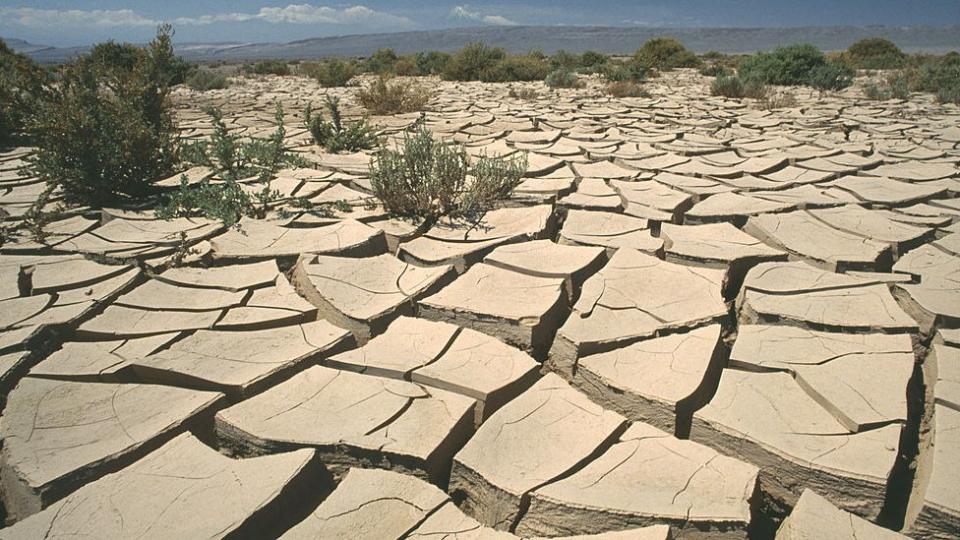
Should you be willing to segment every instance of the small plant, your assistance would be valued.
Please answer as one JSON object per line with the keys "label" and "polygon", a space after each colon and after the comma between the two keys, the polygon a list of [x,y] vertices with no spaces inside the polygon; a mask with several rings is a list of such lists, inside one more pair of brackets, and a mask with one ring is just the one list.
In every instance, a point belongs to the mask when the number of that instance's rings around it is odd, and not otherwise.
{"label": "small plant", "polygon": [[472,43],[465,46],[450,57],[443,69],[442,76],[443,80],[466,81],[475,81],[480,80],[481,74],[486,70],[491,68],[498,62],[502,60],[507,56],[506,51],[500,48],[493,48],[480,43]]}
{"label": "small plant", "polygon": [[679,40],[669,37],[662,37],[649,40],[639,49],[634,53],[634,59],[642,66],[648,69],[669,70],[677,68],[690,68],[700,66],[700,61],[696,55],[687,49]]}
{"label": "small plant", "polygon": [[187,78],[186,83],[191,89],[202,92],[209,90],[227,88],[229,84],[226,76],[222,73],[207,69],[198,69]]}
{"label": "small plant", "polygon": [[617,98],[632,97],[642,97],[647,98],[651,96],[640,84],[627,81],[623,81],[619,82],[612,82],[607,84],[604,89],[607,94]]}
{"label": "small plant", "polygon": [[864,94],[867,99],[880,101],[893,99],[906,100],[910,99],[910,88],[908,79],[901,71],[888,76],[882,84],[872,83],[867,85],[864,89]]}
{"label": "small plant", "polygon": [[743,84],[744,97],[760,100],[764,100],[768,98],[770,93],[770,90],[768,86],[762,82],[756,79],[747,79]]}
{"label": "small plant", "polygon": [[344,151],[353,152],[360,150],[373,148],[379,144],[379,140],[374,131],[368,124],[365,117],[357,121],[344,126],[339,108],[339,98],[331,96],[326,96],[325,105],[330,116],[330,121],[326,121],[321,115],[313,115],[312,108],[308,103],[305,112],[305,124],[311,133],[316,143],[330,152],[336,153]]}
{"label": "small plant", "polygon": [[290,67],[286,62],[277,60],[266,60],[262,61],[259,61],[248,67],[248,72],[259,75],[276,75],[285,76],[290,74]]}
{"label": "small plant", "polygon": [[361,105],[376,115],[389,115],[413,112],[424,110],[432,95],[425,89],[412,81],[391,81],[386,77],[380,76],[373,83],[358,91],[357,97]]}
{"label": "small plant", "polygon": [[535,89],[527,87],[522,87],[518,88],[514,87],[511,87],[508,92],[508,96],[515,99],[528,100],[533,100],[539,98],[539,93]]}
{"label": "small plant", "polygon": [[745,97],[745,86],[742,80],[737,75],[720,75],[711,83],[710,90],[712,96],[721,96],[729,98],[741,98]]}
{"label": "small plant", "polygon": [[792,93],[786,92],[781,93],[777,92],[765,92],[764,96],[758,100],[758,106],[763,109],[768,110],[774,110],[795,107],[796,105],[796,98]]}
{"label": "small plant", "polygon": [[548,87],[556,89],[559,88],[581,88],[585,85],[577,76],[575,72],[562,70],[556,70],[547,75],[544,82]]}
{"label": "small plant", "polygon": [[729,70],[725,66],[718,64],[710,64],[703,67],[699,70],[700,75],[711,77],[717,77],[726,76],[731,74]]}
{"label": "small plant", "polygon": [[302,63],[299,67],[299,73],[314,79],[323,87],[344,87],[356,74],[356,69],[353,63],[338,59],[331,59],[321,62]]}
{"label": "small plant", "polygon": [[503,159],[483,157],[471,166],[470,159],[462,146],[452,145],[437,140],[422,126],[414,132],[406,132],[399,151],[386,149],[377,155],[371,164],[370,175],[374,193],[387,211],[396,216],[421,218],[431,224],[442,217],[463,218],[477,223],[497,201],[507,198],[521,181],[526,168],[526,158]]}

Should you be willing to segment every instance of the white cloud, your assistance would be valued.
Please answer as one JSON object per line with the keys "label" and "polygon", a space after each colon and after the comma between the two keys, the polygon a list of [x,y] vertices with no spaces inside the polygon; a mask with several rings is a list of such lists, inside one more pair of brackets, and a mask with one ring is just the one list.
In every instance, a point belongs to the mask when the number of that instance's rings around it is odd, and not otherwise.
{"label": "white cloud", "polygon": [[[411,26],[414,22],[405,17],[373,10],[361,4],[341,9],[325,6],[316,6],[309,4],[291,4],[284,7],[262,7],[255,13],[224,13],[177,18],[172,20],[175,25],[198,26],[220,23],[259,21],[275,24],[320,24],[343,25]],[[0,20],[5,25],[15,25],[39,28],[102,27],[155,26],[163,22],[143,16],[131,10],[52,10],[23,7],[17,8],[0,8]]]}
{"label": "white cloud", "polygon": [[140,15],[129,9],[115,10],[50,10],[25,7],[15,8],[0,7],[0,19],[3,23],[31,27],[47,28],[83,26],[88,27],[145,26],[154,26],[161,22]]}
{"label": "white cloud", "polygon": [[468,5],[457,5],[451,11],[451,16],[460,19],[479,22],[487,24],[504,26],[517,25],[518,23],[499,15],[484,15],[478,11],[470,9]]}

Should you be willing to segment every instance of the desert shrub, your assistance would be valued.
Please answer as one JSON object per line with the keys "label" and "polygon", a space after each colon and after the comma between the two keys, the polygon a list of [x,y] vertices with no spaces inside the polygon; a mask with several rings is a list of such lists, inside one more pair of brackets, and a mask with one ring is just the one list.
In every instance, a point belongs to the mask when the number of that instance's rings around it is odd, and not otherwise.
{"label": "desert shrub", "polygon": [[276,75],[285,76],[290,74],[290,68],[287,62],[278,60],[262,60],[264,61],[259,61],[248,67],[248,72],[259,75]]}
{"label": "desert shrub", "polygon": [[956,103],[956,97],[960,92],[960,54],[954,52],[940,57],[921,57],[913,59],[913,65],[903,71],[904,75],[911,90],[927,92],[935,94],[942,103]]}
{"label": "desert shrub", "polygon": [[327,96],[325,102],[325,106],[330,116],[330,121],[325,120],[322,115],[314,115],[309,103],[304,114],[306,127],[311,133],[315,142],[330,152],[336,153],[344,151],[353,152],[364,149],[371,149],[377,145],[379,140],[374,131],[367,122],[366,118],[344,125],[339,108],[339,97]]}
{"label": "desert shrub", "polygon": [[700,62],[696,55],[690,51],[679,41],[674,38],[663,37],[649,40],[635,52],[634,59],[642,66],[648,69],[668,70],[677,68],[698,67]]}
{"label": "desert shrub", "polygon": [[608,55],[594,51],[589,50],[581,53],[579,60],[579,67],[583,70],[590,72],[596,72],[609,62],[610,58]]}
{"label": "desert shrub", "polygon": [[873,100],[886,100],[893,99],[908,100],[911,94],[908,78],[901,72],[896,72],[891,74],[880,84],[874,83],[868,84],[864,89],[865,98]]}
{"label": "desert shrub", "polygon": [[626,81],[622,81],[620,82],[609,82],[604,88],[605,93],[614,97],[620,98],[629,97],[650,97],[650,94],[645,90],[643,86],[637,83]]}
{"label": "desert shrub", "polygon": [[389,115],[413,112],[423,110],[431,97],[430,92],[412,81],[393,81],[385,76],[380,76],[370,84],[358,91],[357,96],[360,104],[374,114],[379,115]]}
{"label": "desert shrub", "polygon": [[507,56],[506,52],[500,48],[489,47],[481,43],[473,43],[465,46],[452,55],[444,67],[442,78],[446,80],[467,81],[473,81],[480,80],[481,73],[497,64]]}
{"label": "desert shrub", "polygon": [[16,53],[7,46],[4,41],[0,39],[0,147],[10,143],[22,136],[30,113],[37,107],[37,101],[49,79],[49,74],[27,56]]}
{"label": "desert shrub", "polygon": [[699,71],[700,75],[712,77],[718,77],[730,75],[730,71],[726,66],[719,64],[709,64],[702,67]]}
{"label": "desert shrub", "polygon": [[549,71],[563,70],[572,71],[580,67],[580,58],[576,55],[562,49],[560,49],[549,57]]}
{"label": "desert shrub", "polygon": [[740,98],[745,97],[745,90],[743,81],[737,75],[720,75],[711,83],[710,90],[712,96],[721,96],[729,98]]}
{"label": "desert shrub", "polygon": [[550,71],[547,61],[534,55],[514,55],[505,57],[480,73],[480,80],[484,82],[510,82],[543,80]]}
{"label": "desert shrub", "polygon": [[152,182],[160,177],[169,176],[177,159],[177,132],[169,95],[169,69],[175,58],[170,39],[172,30],[165,24],[129,73],[120,73],[115,69],[104,69],[89,57],[82,57],[62,69],[58,84],[49,86],[28,122],[28,129],[38,149],[30,164],[34,174],[52,186],[61,187],[68,198],[94,204],[102,204],[128,197],[139,197],[152,192]]}
{"label": "desert shrub", "polygon": [[440,75],[444,70],[451,57],[449,54],[437,51],[431,51],[429,52],[419,52],[414,55],[414,61],[416,65],[417,74],[425,76],[430,75]]}
{"label": "desert shrub", "polygon": [[535,89],[526,87],[517,88],[511,87],[508,92],[508,96],[512,98],[526,100],[530,100],[535,99],[539,97],[539,93]]}
{"label": "desert shrub", "polygon": [[793,107],[797,104],[795,96],[791,93],[787,92],[773,92],[765,89],[762,97],[758,99],[758,105],[762,108],[768,110],[780,109]]}
{"label": "desert shrub", "polygon": [[113,69],[123,73],[127,73],[132,72],[137,65],[142,59],[145,53],[141,47],[128,43],[118,43],[112,40],[97,44],[92,47],[88,56],[88,60],[103,69]]}
{"label": "desert shrub", "polygon": [[[199,141],[184,147],[183,157],[189,164],[206,166],[213,169],[217,182],[207,178],[194,185],[189,185],[186,176],[182,177],[179,189],[167,197],[155,213],[161,219],[180,217],[202,216],[220,221],[227,225],[234,225],[242,216],[263,217],[271,204],[279,198],[279,193],[270,188],[269,182],[276,171],[285,166],[306,166],[302,159],[286,151],[284,145],[285,132],[283,108],[277,103],[275,118],[277,128],[268,138],[243,140],[237,135],[230,133],[223,121],[221,110],[214,108],[205,109],[212,119],[214,130],[209,141]],[[262,185],[261,189],[250,194],[238,181],[255,177]]]}
{"label": "desert shrub", "polygon": [[353,63],[339,59],[332,59],[321,62],[302,63],[299,67],[299,73],[314,79],[324,87],[339,87],[346,86],[349,81],[355,76],[356,70]]}
{"label": "desert shrub", "polygon": [[826,58],[821,51],[812,45],[805,44],[780,47],[769,53],[760,53],[745,60],[740,66],[739,74],[743,80],[757,80],[765,84],[786,85],[804,85],[809,83],[812,71],[827,64]]}
{"label": "desert shrub", "polygon": [[223,89],[228,87],[229,83],[226,76],[222,73],[207,69],[198,69],[191,74],[187,79],[186,83],[191,89],[199,91],[204,91],[216,89]]}
{"label": "desert shrub", "polygon": [[853,83],[854,72],[848,67],[838,62],[829,62],[813,68],[809,74],[807,84],[821,91],[832,91],[841,90],[852,85]]}
{"label": "desert shrub", "polygon": [[631,59],[626,61],[610,62],[600,67],[599,72],[608,82],[633,82],[638,83],[645,80],[648,73],[647,69],[634,59]]}
{"label": "desert shrub", "polygon": [[399,76],[412,76],[419,75],[417,66],[414,59],[408,56],[405,56],[398,59],[395,63],[393,69],[393,73]]}
{"label": "desert shrub", "polygon": [[858,69],[898,69],[904,66],[906,55],[892,42],[884,38],[867,38],[858,41],[848,48],[844,55],[844,60],[852,67]]}
{"label": "desert shrub", "polygon": [[451,145],[435,139],[431,133],[422,126],[414,132],[407,132],[399,149],[395,151],[386,149],[379,153],[371,163],[370,176],[374,194],[390,214],[405,217],[413,217],[433,222],[445,216],[478,221],[497,201],[508,197],[519,184],[526,169],[526,158],[481,158],[472,164],[463,146]]}
{"label": "desert shrub", "polygon": [[770,90],[768,86],[762,82],[756,79],[748,79],[743,82],[743,97],[761,100],[767,99],[770,94]]}
{"label": "desert shrub", "polygon": [[389,48],[381,48],[374,52],[364,63],[364,70],[376,74],[390,74],[394,72],[394,67],[399,58],[393,49]]}
{"label": "desert shrub", "polygon": [[546,77],[544,81],[547,86],[551,88],[581,88],[585,85],[577,76],[576,72],[564,70],[556,70],[549,73]]}

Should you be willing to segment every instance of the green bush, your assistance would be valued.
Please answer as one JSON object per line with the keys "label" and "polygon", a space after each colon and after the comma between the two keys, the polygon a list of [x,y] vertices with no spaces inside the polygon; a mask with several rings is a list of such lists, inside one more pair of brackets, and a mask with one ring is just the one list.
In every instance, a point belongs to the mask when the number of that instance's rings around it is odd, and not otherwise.
{"label": "green bush", "polygon": [[322,115],[313,115],[312,108],[308,103],[305,113],[305,125],[312,135],[315,142],[330,152],[336,153],[344,151],[353,152],[365,149],[371,149],[378,145],[379,140],[374,131],[368,124],[366,117],[344,126],[339,108],[339,98],[331,96],[326,96],[325,105],[330,116],[330,121],[325,120]]}
{"label": "green bush", "polygon": [[381,48],[374,52],[364,63],[364,67],[365,71],[381,75],[391,74],[394,73],[394,67],[399,58],[392,48]]}
{"label": "green bush", "polygon": [[395,63],[393,69],[393,74],[400,76],[414,76],[419,74],[416,64],[413,58],[405,56],[398,59]]}
{"label": "green bush", "polygon": [[549,57],[549,71],[564,70],[569,71],[573,71],[580,67],[581,59],[577,55],[567,52],[566,50],[560,49]]}
{"label": "green bush", "polygon": [[599,72],[608,82],[630,82],[639,83],[645,81],[647,74],[647,69],[634,59],[631,59],[626,61],[610,62],[600,67]]}
{"label": "green bush", "polygon": [[703,67],[699,70],[699,73],[704,76],[714,77],[718,77],[730,75],[730,71],[724,66],[719,64],[710,64]]}
{"label": "green bush", "polygon": [[663,37],[649,40],[639,49],[634,54],[635,60],[642,66],[648,69],[668,70],[678,68],[698,67],[701,61],[679,41],[674,38]]}
{"label": "green bush", "polygon": [[443,80],[468,81],[475,81],[480,80],[481,74],[486,70],[491,68],[508,55],[503,49],[489,47],[481,43],[473,43],[467,45],[452,55],[444,67],[442,74]]}
{"label": "green bush", "polygon": [[26,126],[28,117],[37,107],[37,101],[49,79],[49,74],[27,56],[14,52],[0,39],[0,147],[20,140]]}
{"label": "green bush", "polygon": [[940,57],[919,57],[913,59],[914,65],[903,71],[911,90],[933,93],[942,103],[955,103],[957,95],[960,91],[960,54],[953,52]]}
{"label": "green bush", "polygon": [[425,108],[431,97],[430,92],[412,81],[391,81],[387,76],[380,76],[374,82],[359,90],[357,94],[358,100],[362,106],[366,108],[375,115],[390,115],[420,111]]}
{"label": "green bush", "polygon": [[596,72],[599,70],[610,61],[610,57],[602,53],[589,50],[580,55],[579,64],[580,68],[589,72]]}
{"label": "green bush", "polygon": [[142,59],[145,53],[144,49],[135,45],[128,43],[117,43],[113,40],[109,40],[95,45],[90,49],[88,60],[103,69],[114,69],[121,73],[128,73],[133,71],[137,65]]}
{"label": "green bush", "polygon": [[482,71],[479,79],[484,82],[514,82],[543,80],[550,71],[547,61],[534,55],[517,55],[505,57],[492,66]]}
{"label": "green bush", "polygon": [[259,61],[248,67],[248,71],[254,74],[261,75],[274,75],[285,76],[290,74],[290,68],[287,62],[278,60],[266,60],[262,61]]}
{"label": "green bush", "polygon": [[745,97],[745,89],[743,81],[737,75],[720,75],[711,83],[710,90],[712,96],[721,96],[729,98],[741,98]]}
{"label": "green bush", "polygon": [[809,83],[813,70],[827,64],[826,58],[821,51],[812,45],[805,44],[780,47],[769,53],[760,53],[745,60],[740,66],[739,74],[743,80],[756,80],[765,84],[786,85],[804,85]]}
{"label": "green bush", "polygon": [[480,158],[474,165],[461,145],[450,145],[437,140],[421,125],[414,133],[407,132],[398,151],[384,150],[377,155],[371,164],[370,175],[374,193],[388,212],[395,216],[420,218],[431,224],[444,216],[469,219],[477,223],[497,201],[507,198],[521,181],[526,168],[526,158]]}
{"label": "green bush", "polygon": [[621,81],[619,82],[611,82],[606,85],[604,91],[609,95],[620,98],[629,97],[650,97],[650,95],[640,84],[627,81]]}
{"label": "green bush", "polygon": [[216,89],[223,89],[228,87],[229,83],[226,76],[222,73],[215,71],[201,68],[193,72],[187,79],[186,84],[192,89],[198,91],[204,91]]}
{"label": "green bush", "polygon": [[314,79],[324,87],[344,87],[355,76],[356,70],[353,63],[338,59],[332,59],[321,62],[302,63],[299,67],[299,73]]}
{"label": "green bush", "polygon": [[88,57],[82,57],[63,68],[57,85],[50,85],[28,122],[28,130],[38,148],[30,164],[34,174],[52,186],[61,187],[68,198],[98,205],[115,202],[119,199],[144,196],[153,191],[152,181],[170,175],[177,160],[177,132],[169,95],[169,72],[175,59],[170,39],[172,30],[165,24],[129,73],[120,73],[115,69],[106,69]]}
{"label": "green bush", "polygon": [[[267,138],[242,141],[240,137],[229,132],[223,120],[221,110],[214,108],[205,109],[213,121],[214,131],[209,141],[199,141],[183,148],[183,157],[188,163],[212,168],[218,183],[208,178],[194,185],[189,185],[185,176],[181,178],[180,188],[168,197],[161,206],[156,209],[156,215],[163,220],[178,217],[203,216],[221,221],[228,226],[234,224],[244,216],[263,218],[271,204],[279,198],[279,193],[271,189],[269,183],[274,174],[284,166],[306,166],[301,158],[286,152],[284,144],[285,134],[283,109],[278,102],[275,115],[276,130]],[[251,194],[240,185],[239,180],[254,178],[263,185],[261,189]]]}
{"label": "green bush", "polygon": [[856,42],[848,48],[844,55],[844,60],[852,67],[858,69],[898,69],[904,66],[906,55],[892,42],[883,38],[867,38]]}
{"label": "green bush", "polygon": [[418,75],[426,76],[431,75],[439,75],[443,72],[451,58],[449,54],[437,51],[432,51],[428,52],[419,52],[414,55],[414,61]]}
{"label": "green bush", "polygon": [[829,62],[811,69],[808,79],[807,84],[821,91],[832,91],[841,90],[852,85],[854,74],[850,68],[840,63],[834,62]]}
{"label": "green bush", "polygon": [[577,76],[576,72],[564,70],[556,70],[549,73],[546,77],[544,83],[551,88],[581,88],[585,85]]}

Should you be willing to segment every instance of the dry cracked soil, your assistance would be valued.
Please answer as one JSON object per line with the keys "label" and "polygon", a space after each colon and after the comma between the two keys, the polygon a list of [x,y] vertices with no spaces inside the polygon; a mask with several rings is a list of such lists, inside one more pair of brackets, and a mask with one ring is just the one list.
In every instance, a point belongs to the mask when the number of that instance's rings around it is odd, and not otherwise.
{"label": "dry cracked soil", "polygon": [[[607,98],[594,79],[583,89],[546,91],[539,82],[514,85],[428,81],[435,90],[424,125],[440,137],[462,143],[472,156],[527,154],[529,167],[521,186],[476,227],[444,220],[430,227],[390,217],[371,195],[369,152],[331,155],[314,146],[298,117],[328,93],[342,96],[348,118],[360,114],[352,88],[326,89],[298,76],[239,79],[227,90],[176,93],[181,135],[191,141],[213,131],[202,106],[222,106],[229,128],[243,137],[268,134],[276,101],[288,111],[286,145],[312,165],[281,170],[270,184],[282,197],[263,219],[245,219],[232,229],[202,218],[164,221],[145,210],[72,208],[47,224],[45,239],[15,235],[0,248],[0,491],[5,519],[0,538],[361,538],[460,539],[561,538],[632,539],[946,539],[960,536],[960,109],[917,94],[911,101],[866,101],[863,81],[836,95],[796,89],[791,107],[766,111],[755,102],[709,97],[708,78],[679,69],[649,83],[651,98]],[[0,153],[0,208],[9,224],[22,220],[44,185],[19,171],[33,149],[17,148]],[[392,147],[419,116],[371,117]],[[541,96],[525,100],[507,97],[511,86],[535,86]],[[212,174],[199,166],[184,172],[192,183]],[[339,203],[317,213],[293,202]],[[177,186],[180,174],[160,183]]]}

